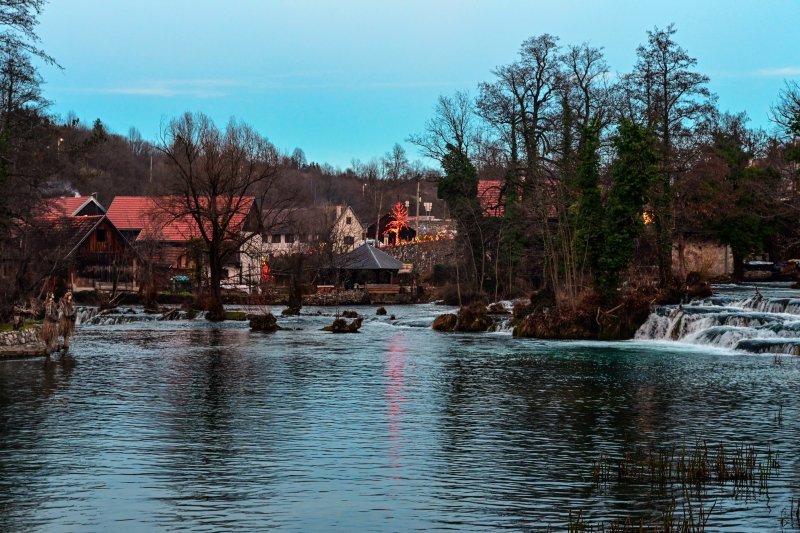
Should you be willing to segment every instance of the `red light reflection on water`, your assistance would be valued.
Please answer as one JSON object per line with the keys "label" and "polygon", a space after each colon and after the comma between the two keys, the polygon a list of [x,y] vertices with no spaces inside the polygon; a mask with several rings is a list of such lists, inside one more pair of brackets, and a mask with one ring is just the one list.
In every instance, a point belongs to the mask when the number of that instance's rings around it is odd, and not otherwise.
{"label": "red light reflection on water", "polygon": [[[389,433],[389,438],[391,445],[389,449],[390,467],[396,469],[402,468],[401,460],[404,455],[403,418],[404,420],[403,404],[407,399],[405,395],[407,383],[405,372],[407,354],[404,334],[395,334],[389,341],[388,350],[386,354],[385,366],[386,388],[384,393],[387,403],[387,414]],[[392,478],[399,479],[399,475]]]}

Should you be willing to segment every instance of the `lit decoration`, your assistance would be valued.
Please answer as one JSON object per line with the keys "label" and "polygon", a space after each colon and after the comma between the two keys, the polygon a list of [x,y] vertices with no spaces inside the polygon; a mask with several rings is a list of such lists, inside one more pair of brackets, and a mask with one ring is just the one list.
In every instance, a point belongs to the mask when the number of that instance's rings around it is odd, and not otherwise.
{"label": "lit decoration", "polygon": [[267,263],[265,258],[261,257],[261,263],[260,278],[262,282],[269,282],[271,278],[270,268]]}
{"label": "lit decoration", "polygon": [[646,210],[642,213],[642,217],[645,225],[648,225],[654,223],[654,214],[651,210]]}
{"label": "lit decoration", "polygon": [[408,212],[406,207],[401,202],[397,202],[392,209],[390,213],[394,220],[389,221],[387,225],[387,230],[383,233],[384,235],[393,234],[395,235],[394,242],[396,244],[400,242],[400,232],[404,229],[408,228],[407,217],[408,219]]}

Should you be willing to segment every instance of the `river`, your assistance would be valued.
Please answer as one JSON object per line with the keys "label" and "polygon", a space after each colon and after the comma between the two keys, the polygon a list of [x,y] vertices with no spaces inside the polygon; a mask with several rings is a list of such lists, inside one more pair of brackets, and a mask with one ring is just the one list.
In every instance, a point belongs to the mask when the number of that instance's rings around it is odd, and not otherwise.
{"label": "river", "polygon": [[764,531],[790,525],[788,514],[800,495],[800,395],[800,358],[746,353],[712,345],[646,340],[612,343],[543,341],[512,338],[509,333],[441,334],[429,329],[433,317],[447,309],[432,305],[387,307],[395,319],[375,316],[375,307],[357,307],[366,319],[359,335],[333,335],[319,330],[330,322],[334,310],[304,308],[305,315],[279,321],[295,329],[268,335],[251,333],[243,322],[209,323],[203,320],[164,322],[144,321],[80,327],[71,354],[44,359],[0,361],[0,530],[82,530],[245,529],[402,531],[411,529],[510,530],[565,529],[571,512],[593,522],[658,516],[676,493],[647,483],[597,482],[592,479],[592,463],[604,454],[616,458],[635,445],[694,445],[699,439],[732,447],[743,442],[778,453],[780,466],[764,488],[735,495],[731,483],[709,484],[699,498],[712,508],[709,530]]}

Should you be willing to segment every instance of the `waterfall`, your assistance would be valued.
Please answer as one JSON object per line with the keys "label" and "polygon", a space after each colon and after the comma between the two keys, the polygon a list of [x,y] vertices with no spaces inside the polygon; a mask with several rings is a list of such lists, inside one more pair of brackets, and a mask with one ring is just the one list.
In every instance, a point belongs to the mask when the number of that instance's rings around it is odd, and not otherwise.
{"label": "waterfall", "polygon": [[722,294],[686,305],[657,307],[636,333],[635,339],[678,342],[705,345],[754,353],[768,353],[800,355],[800,298],[788,297],[781,293],[771,295],[739,296]]}
{"label": "waterfall", "polygon": [[85,320],[84,324],[91,325],[112,325],[125,324],[137,322],[151,322],[169,320],[181,320],[187,318],[187,314],[181,310],[168,315],[145,313],[135,313],[132,309],[125,312],[109,312],[97,313]]}
{"label": "waterfall", "polygon": [[90,320],[98,314],[100,310],[99,307],[76,307],[76,325],[84,324]]}

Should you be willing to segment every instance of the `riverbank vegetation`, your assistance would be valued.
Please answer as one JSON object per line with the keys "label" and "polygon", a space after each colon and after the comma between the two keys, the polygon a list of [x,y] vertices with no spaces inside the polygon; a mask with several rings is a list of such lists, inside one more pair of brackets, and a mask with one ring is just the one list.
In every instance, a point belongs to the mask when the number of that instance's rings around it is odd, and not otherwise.
{"label": "riverbank vegetation", "polygon": [[[709,77],[697,70],[697,60],[678,44],[675,26],[649,30],[631,71],[614,75],[600,48],[585,44],[563,46],[553,34],[534,36],[522,43],[516,60],[494,69],[492,79],[479,85],[475,98],[463,93],[441,97],[423,132],[409,139],[443,166],[438,190],[456,220],[462,261],[454,267],[462,272],[460,292],[485,300],[534,294],[529,316],[518,328],[519,334],[553,338],[623,338],[631,336],[654,302],[679,302],[693,292],[707,292],[708,272],[687,267],[690,242],[727,246],[732,256],[734,279],[741,279],[745,260],[757,253],[784,260],[799,254],[796,223],[800,125],[800,87],[788,81],[773,105],[774,133],[750,129],[746,113],[732,114],[716,108],[716,97],[708,89]],[[487,206],[479,193],[479,177],[494,180],[500,190],[496,204]]]}

